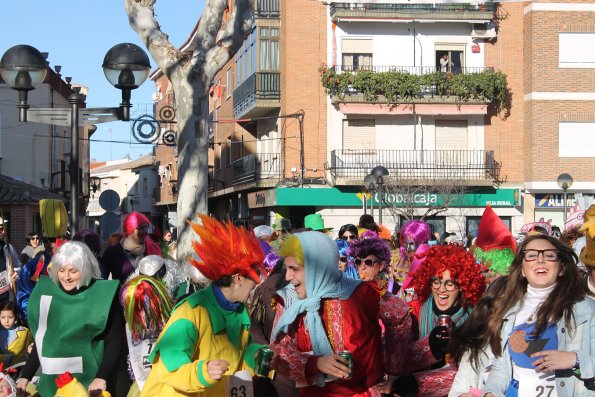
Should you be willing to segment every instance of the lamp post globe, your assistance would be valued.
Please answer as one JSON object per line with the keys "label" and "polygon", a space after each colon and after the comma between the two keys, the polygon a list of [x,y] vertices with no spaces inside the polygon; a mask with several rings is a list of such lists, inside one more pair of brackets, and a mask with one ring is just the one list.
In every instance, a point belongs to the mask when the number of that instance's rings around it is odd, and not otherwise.
{"label": "lamp post globe", "polygon": [[382,213],[383,205],[382,207],[383,199],[383,193],[384,177],[389,175],[389,171],[385,167],[378,165],[371,170],[371,175],[375,178],[375,183],[378,187],[380,191],[379,204],[379,223],[382,224]]}
{"label": "lamp post globe", "polygon": [[5,83],[15,90],[20,91],[29,91],[34,89],[41,84],[42,84],[47,74],[47,63],[43,55],[34,47],[27,45],[19,45],[9,48],[3,55],[0,61],[0,74]]}
{"label": "lamp post globe", "polygon": [[566,229],[567,215],[567,190],[571,187],[573,183],[573,179],[571,175],[567,173],[562,173],[557,178],[557,183],[559,187],[563,189],[563,226],[562,230],[564,231]]}
{"label": "lamp post globe", "polygon": [[148,77],[150,69],[150,62],[146,53],[137,45],[130,43],[121,43],[112,47],[106,54],[102,65],[105,76],[108,81],[118,89],[127,90],[135,89],[141,86]]}

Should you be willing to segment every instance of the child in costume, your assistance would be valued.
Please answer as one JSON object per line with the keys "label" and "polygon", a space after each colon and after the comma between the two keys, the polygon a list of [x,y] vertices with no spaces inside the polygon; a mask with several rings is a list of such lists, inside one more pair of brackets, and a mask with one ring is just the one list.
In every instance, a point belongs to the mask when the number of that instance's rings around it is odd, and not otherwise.
{"label": "child in costume", "polygon": [[124,314],[127,325],[126,333],[129,355],[129,370],[134,382],[127,396],[138,396],[142,390],[151,368],[151,364],[147,359],[159,335],[169,318],[173,305],[167,289],[161,281],[150,276],[142,275],[130,279],[123,285],[120,294],[120,302],[124,309]]}
{"label": "child in costume", "polygon": [[4,362],[5,368],[26,360],[27,349],[33,341],[32,335],[28,328],[21,325],[17,308],[13,302],[3,302],[0,306],[0,323],[2,326],[0,329],[0,361]]}
{"label": "child in costume", "polygon": [[177,304],[148,359],[153,366],[141,393],[143,397],[200,395],[209,396],[228,396],[238,376],[233,376],[238,372],[249,371],[249,378],[255,365],[255,354],[263,346],[250,342],[250,319],[244,304],[252,291],[260,281],[264,257],[257,238],[243,227],[236,227],[229,223],[221,223],[204,215],[199,215],[202,225],[190,224],[201,240],[193,242],[193,247],[199,259],[189,261],[213,282],[209,286],[187,297]]}
{"label": "child in costume", "polygon": [[16,397],[16,385],[13,379],[8,375],[0,371],[0,397]]}

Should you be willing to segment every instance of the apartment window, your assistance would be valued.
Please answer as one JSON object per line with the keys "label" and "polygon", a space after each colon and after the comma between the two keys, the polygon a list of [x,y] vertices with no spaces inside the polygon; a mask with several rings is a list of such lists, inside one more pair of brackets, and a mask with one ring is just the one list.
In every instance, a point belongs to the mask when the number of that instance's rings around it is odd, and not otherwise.
{"label": "apartment window", "polygon": [[[437,233],[441,236],[446,230],[446,216],[435,216],[431,217],[427,217],[422,220],[427,223],[430,227],[431,233]],[[409,220],[403,216],[400,216],[400,227],[402,228]],[[421,217],[414,217],[414,219],[419,220]]]}
{"label": "apartment window", "polygon": [[595,68],[595,46],[588,43],[593,43],[595,39],[595,33],[559,33],[559,68]]}
{"label": "apartment window", "polygon": [[469,152],[464,152],[468,146],[468,124],[467,120],[436,120],[435,125],[435,147],[437,152],[435,154],[435,161],[437,165],[450,165],[459,164],[466,160],[464,154]]}
{"label": "apartment window", "polygon": [[232,91],[235,87],[233,85],[233,73],[231,67],[227,69],[226,80],[226,99],[230,99]]}
{"label": "apartment window", "polygon": [[149,178],[145,177],[143,179],[143,188],[142,186],[143,192],[143,196],[144,198],[148,197],[148,179]]}
{"label": "apartment window", "polygon": [[359,150],[364,149],[375,150],[376,148],[375,140],[376,136],[375,127],[375,120],[371,119],[357,120],[348,119],[343,121],[343,149]]}
{"label": "apartment window", "polygon": [[454,74],[463,72],[465,67],[465,44],[437,44],[435,47],[435,60],[436,70],[444,72],[449,72]]}
{"label": "apartment window", "polygon": [[566,122],[568,123],[559,123],[559,157],[595,157],[595,123]]}
{"label": "apartment window", "polygon": [[366,39],[344,38],[342,41],[342,65],[343,71],[354,71],[367,69],[371,69],[373,62],[373,39]]}
{"label": "apartment window", "polygon": [[260,30],[259,42],[260,52],[259,57],[260,61],[259,70],[264,71],[279,71],[279,28],[267,27],[262,27]]}
{"label": "apartment window", "polygon": [[236,59],[235,63],[236,69],[236,85],[238,86],[246,80],[251,75],[256,72],[256,51],[255,47],[256,43],[256,31],[252,29],[252,31],[236,55]]}

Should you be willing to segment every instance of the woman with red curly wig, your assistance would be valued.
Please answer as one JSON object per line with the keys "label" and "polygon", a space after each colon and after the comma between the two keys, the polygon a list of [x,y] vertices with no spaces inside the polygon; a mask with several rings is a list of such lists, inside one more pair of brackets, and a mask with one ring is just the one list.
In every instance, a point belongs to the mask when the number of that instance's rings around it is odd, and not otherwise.
{"label": "woman with red curly wig", "polygon": [[482,267],[476,263],[475,258],[462,247],[454,245],[433,246],[418,257],[424,261],[412,276],[414,286],[418,299],[410,303],[414,315],[418,320],[419,339],[411,345],[409,351],[411,375],[401,377],[394,381],[391,392],[403,396],[418,390],[418,397],[447,396],[457,369],[448,362],[445,352],[449,338],[449,330],[438,322],[439,316],[450,316],[453,328],[461,325],[486,289],[486,280],[482,273]]}

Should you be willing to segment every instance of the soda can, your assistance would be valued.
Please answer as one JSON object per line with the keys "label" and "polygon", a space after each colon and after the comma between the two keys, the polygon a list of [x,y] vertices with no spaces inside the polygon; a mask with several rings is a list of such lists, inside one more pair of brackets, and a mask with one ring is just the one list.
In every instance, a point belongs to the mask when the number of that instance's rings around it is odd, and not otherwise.
{"label": "soda can", "polygon": [[452,327],[452,321],[451,316],[447,315],[442,315],[438,316],[438,326],[442,326],[447,328],[450,331]]}
{"label": "soda can", "polygon": [[271,362],[275,352],[271,349],[266,347],[259,350],[256,357],[256,365],[255,372],[257,376],[264,377],[268,377],[271,370]]}
{"label": "soda can", "polygon": [[349,374],[347,378],[347,379],[351,379],[353,375],[353,361],[352,354],[350,351],[344,350],[340,351],[336,353],[348,361]]}

